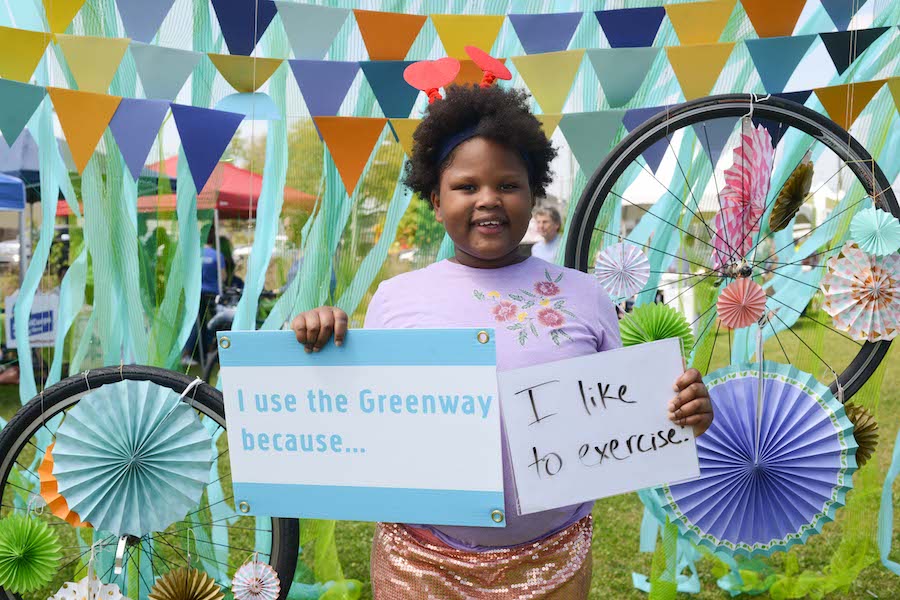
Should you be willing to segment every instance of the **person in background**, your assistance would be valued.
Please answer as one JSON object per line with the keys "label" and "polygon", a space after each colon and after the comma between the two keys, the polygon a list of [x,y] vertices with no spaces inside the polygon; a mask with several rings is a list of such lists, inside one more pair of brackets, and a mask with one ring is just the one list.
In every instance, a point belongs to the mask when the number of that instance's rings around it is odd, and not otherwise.
{"label": "person in background", "polygon": [[562,237],[560,234],[562,224],[559,211],[552,207],[540,207],[534,210],[533,215],[539,232],[543,239],[533,245],[531,251],[532,255],[548,262],[555,263]]}
{"label": "person in background", "polygon": [[[207,333],[206,324],[214,309],[216,298],[219,292],[219,273],[221,273],[221,279],[224,283],[227,277],[225,256],[216,250],[215,246],[216,232],[211,226],[201,256],[201,291],[198,316],[182,354],[182,366],[188,366],[196,363],[193,358],[195,348],[198,344],[198,337],[204,353],[211,339]],[[198,334],[202,331],[203,335]]]}

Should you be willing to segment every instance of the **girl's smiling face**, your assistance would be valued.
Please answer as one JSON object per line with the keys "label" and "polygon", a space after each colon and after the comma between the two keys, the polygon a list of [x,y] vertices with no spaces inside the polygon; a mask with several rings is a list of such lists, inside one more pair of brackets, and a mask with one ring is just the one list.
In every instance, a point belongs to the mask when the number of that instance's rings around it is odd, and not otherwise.
{"label": "girl's smiling face", "polygon": [[443,224],[455,247],[457,262],[466,266],[481,268],[498,268],[519,262],[524,259],[516,250],[527,231],[533,206],[533,197],[525,164],[521,156],[513,150],[495,141],[480,137],[475,137],[460,144],[452,153],[450,162],[441,174],[439,188],[431,197],[436,219]]}

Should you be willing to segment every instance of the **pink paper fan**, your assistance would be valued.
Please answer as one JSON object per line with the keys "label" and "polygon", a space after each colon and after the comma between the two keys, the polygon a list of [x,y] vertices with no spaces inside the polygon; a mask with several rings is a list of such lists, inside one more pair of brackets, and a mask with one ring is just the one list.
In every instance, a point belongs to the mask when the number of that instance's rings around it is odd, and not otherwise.
{"label": "pink paper fan", "polygon": [[750,279],[737,279],[730,284],[720,293],[717,303],[717,311],[722,324],[731,329],[739,329],[757,322],[765,310],[766,296],[765,292],[760,285]]}
{"label": "pink paper fan", "polygon": [[866,341],[891,340],[900,333],[900,254],[895,253],[887,256],[873,256],[862,251],[855,242],[846,242],[838,256],[830,258],[827,263],[827,272],[820,283],[825,296],[823,308],[832,318],[836,327],[849,333],[855,340]]}

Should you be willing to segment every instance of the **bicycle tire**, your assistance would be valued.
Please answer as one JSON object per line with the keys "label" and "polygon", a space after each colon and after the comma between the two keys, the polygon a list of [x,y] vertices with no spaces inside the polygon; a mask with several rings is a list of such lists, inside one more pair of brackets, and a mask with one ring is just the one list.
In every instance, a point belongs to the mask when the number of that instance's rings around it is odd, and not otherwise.
{"label": "bicycle tire", "polygon": [[[46,389],[23,406],[0,432],[0,498],[4,492],[10,472],[21,448],[46,421],[64,409],[76,403],[91,390],[124,380],[149,381],[181,394],[195,379],[180,373],[155,367],[130,365],[121,367],[105,367],[67,378]],[[296,568],[299,552],[299,522],[295,519],[272,518],[272,545],[270,563],[278,575],[281,582],[280,600],[287,598]],[[209,385],[201,383],[185,399],[191,401],[193,408],[202,412],[225,428],[225,415],[222,393]],[[0,588],[0,600],[22,600],[21,596]]]}
{"label": "bicycle tire", "polygon": [[[780,122],[800,130],[821,142],[842,160],[882,209],[900,219],[900,207],[888,181],[878,165],[863,146],[845,130],[819,113],[795,102],[774,96],[761,101],[748,94],[732,94],[705,97],[667,108],[634,129],[615,146],[592,174],[574,211],[566,246],[565,265],[587,272],[590,265],[590,246],[594,226],[604,202],[621,175],[642,153],[668,133],[708,120],[749,115]],[[876,370],[890,347],[890,340],[865,343],[852,361],[831,385],[832,392],[836,394],[838,381],[843,389],[845,400],[853,396]]]}

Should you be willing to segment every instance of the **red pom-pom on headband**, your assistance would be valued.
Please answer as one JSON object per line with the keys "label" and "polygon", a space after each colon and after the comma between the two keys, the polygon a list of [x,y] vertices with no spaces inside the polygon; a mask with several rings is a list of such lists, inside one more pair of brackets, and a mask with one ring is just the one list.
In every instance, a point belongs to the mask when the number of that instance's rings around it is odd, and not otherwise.
{"label": "red pom-pom on headband", "polygon": [[446,57],[432,61],[419,61],[408,66],[404,71],[404,78],[410,86],[425,92],[428,96],[430,104],[441,97],[439,89],[453,82],[460,70],[460,64],[457,59]]}
{"label": "red pom-pom on headband", "polygon": [[496,79],[509,80],[513,77],[502,61],[489,55],[489,54],[474,46],[464,46],[466,52],[475,63],[484,73],[480,87],[485,88],[489,87],[494,83]]}

